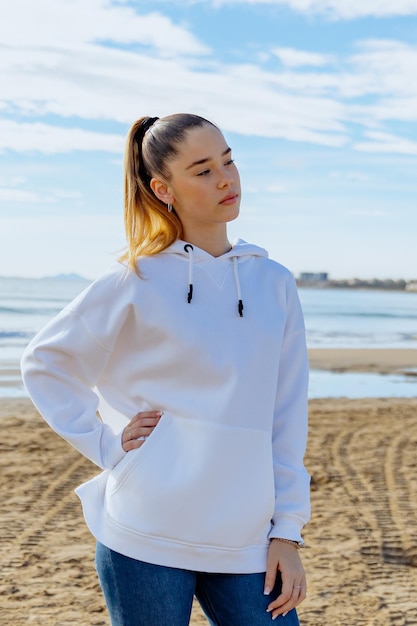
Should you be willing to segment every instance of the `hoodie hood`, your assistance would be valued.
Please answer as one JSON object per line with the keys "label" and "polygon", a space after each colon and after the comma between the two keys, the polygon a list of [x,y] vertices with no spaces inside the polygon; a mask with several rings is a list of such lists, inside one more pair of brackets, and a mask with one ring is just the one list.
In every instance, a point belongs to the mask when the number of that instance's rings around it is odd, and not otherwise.
{"label": "hoodie hood", "polygon": [[212,266],[211,270],[214,271],[215,264],[224,263],[232,263],[236,288],[237,300],[237,307],[239,316],[243,318],[243,311],[244,307],[239,275],[238,263],[254,257],[268,257],[268,253],[265,249],[249,243],[241,239],[237,239],[232,245],[232,247],[229,251],[218,257],[214,257],[204,250],[192,244],[182,240],[178,240],[161,252],[161,254],[173,254],[183,257],[188,263],[188,286],[187,301],[189,304],[192,302],[194,290],[194,264],[199,263],[206,263]]}
{"label": "hoodie hood", "polygon": [[264,249],[258,246],[248,243],[242,239],[237,239],[232,245],[232,249],[218,257],[214,257],[209,253],[193,244],[182,240],[178,240],[163,250],[160,254],[173,254],[181,256],[186,260],[189,260],[189,255],[185,247],[191,245],[193,249],[193,255],[195,263],[214,260],[223,261],[227,261],[234,257],[238,258],[249,257],[268,257],[268,252]]}

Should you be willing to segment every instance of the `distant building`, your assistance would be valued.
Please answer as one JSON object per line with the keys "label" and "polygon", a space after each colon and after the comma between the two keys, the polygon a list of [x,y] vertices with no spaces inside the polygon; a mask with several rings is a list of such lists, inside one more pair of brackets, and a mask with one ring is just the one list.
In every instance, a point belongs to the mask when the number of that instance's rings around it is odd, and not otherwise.
{"label": "distant building", "polygon": [[302,272],[299,276],[299,281],[303,283],[314,284],[328,282],[328,272],[309,273],[311,272]]}
{"label": "distant building", "polygon": [[405,287],[406,291],[413,291],[417,292],[417,280],[412,280],[407,282]]}

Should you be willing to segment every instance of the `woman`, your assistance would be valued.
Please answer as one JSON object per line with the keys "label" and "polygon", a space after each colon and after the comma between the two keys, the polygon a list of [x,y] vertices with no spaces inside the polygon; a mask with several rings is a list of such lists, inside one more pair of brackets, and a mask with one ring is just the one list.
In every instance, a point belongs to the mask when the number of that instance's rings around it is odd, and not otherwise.
{"label": "woman", "polygon": [[224,137],[216,125],[196,115],[180,114],[160,118],[140,118],[129,131],[125,159],[125,219],[128,253],[68,306],[30,343],[22,360],[25,385],[40,413],[55,431],[105,471],[77,489],[88,525],[97,542],[96,565],[113,626],[189,625],[193,595],[197,597],[211,626],[258,626],[278,617],[288,625],[299,624],[295,608],[306,595],[305,576],[298,551],[302,541],[300,533],[309,516],[309,478],[303,464],[307,430],[307,390],[308,366],[303,319],[291,272],[268,258],[264,250],[240,240],[231,246],[227,234],[227,223],[238,216],[241,195],[239,175]]}

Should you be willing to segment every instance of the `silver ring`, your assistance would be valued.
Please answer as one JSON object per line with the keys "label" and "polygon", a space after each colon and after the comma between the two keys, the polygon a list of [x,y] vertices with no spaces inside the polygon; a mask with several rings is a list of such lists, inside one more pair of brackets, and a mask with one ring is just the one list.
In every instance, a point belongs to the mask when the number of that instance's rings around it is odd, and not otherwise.
{"label": "silver ring", "polygon": [[147,439],[147,436],[141,436],[137,438],[139,439],[137,440],[144,441]]}
{"label": "silver ring", "polygon": [[293,589],[301,589],[301,585],[295,585],[294,584]]}

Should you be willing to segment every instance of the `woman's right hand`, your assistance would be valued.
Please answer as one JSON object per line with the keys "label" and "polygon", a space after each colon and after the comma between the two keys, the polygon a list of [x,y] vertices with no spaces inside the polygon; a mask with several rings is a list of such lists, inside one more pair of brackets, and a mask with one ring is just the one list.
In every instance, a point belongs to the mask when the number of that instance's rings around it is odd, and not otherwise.
{"label": "woman's right hand", "polygon": [[136,414],[124,429],[122,435],[122,447],[126,452],[141,447],[146,439],[152,432],[159,422],[160,418],[164,414],[160,411],[144,411]]}

